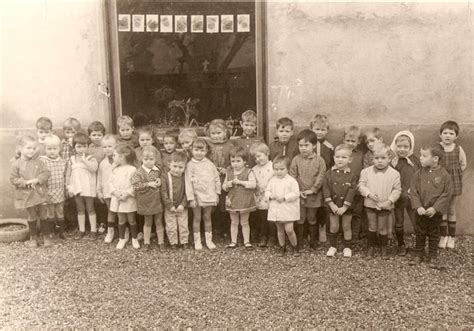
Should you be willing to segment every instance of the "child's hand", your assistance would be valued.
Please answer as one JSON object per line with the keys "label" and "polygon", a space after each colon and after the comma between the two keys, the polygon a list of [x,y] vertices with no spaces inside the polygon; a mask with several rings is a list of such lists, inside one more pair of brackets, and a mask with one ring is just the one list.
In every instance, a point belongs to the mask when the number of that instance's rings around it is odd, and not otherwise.
{"label": "child's hand", "polygon": [[176,211],[176,209],[173,205],[170,209],[170,213],[171,212],[175,213]]}
{"label": "child's hand", "polygon": [[284,202],[285,200],[285,198],[283,197],[280,197],[276,198],[276,201],[280,203]]}
{"label": "child's hand", "polygon": [[302,199],[306,199],[306,194],[303,190],[303,192],[300,192],[300,196]]}
{"label": "child's hand", "polygon": [[337,215],[339,209],[336,204],[332,203],[329,206],[331,210],[333,213],[333,214]]}
{"label": "child's hand", "polygon": [[423,215],[425,215],[426,211],[423,207],[419,207],[417,210],[417,213],[422,216]]}
{"label": "child's hand", "polygon": [[157,188],[159,186],[156,181],[151,181],[146,184],[148,187],[154,188]]}
{"label": "child's hand", "polygon": [[369,198],[377,202],[379,201],[379,199],[377,195],[372,193],[370,193],[366,196]]}
{"label": "child's hand", "polygon": [[426,208],[425,215],[429,217],[430,217],[430,218],[436,214],[436,210],[432,207],[431,207],[427,209]]}
{"label": "child's hand", "polygon": [[102,204],[106,202],[105,201],[102,193],[101,192],[97,192],[97,197]]}
{"label": "child's hand", "polygon": [[390,200],[385,200],[387,201],[379,202],[378,201],[377,205],[380,209],[384,209],[387,210],[391,209],[392,204]]}
{"label": "child's hand", "polygon": [[336,212],[337,215],[341,216],[347,211],[348,207],[347,205],[343,205],[343,207],[338,208]]}
{"label": "child's hand", "polygon": [[157,187],[160,187],[161,185],[161,181],[158,177],[156,180],[155,178],[155,182],[157,185]]}
{"label": "child's hand", "polygon": [[233,185],[233,182],[231,181],[227,181],[229,182],[225,182],[224,185],[225,190],[229,190]]}
{"label": "child's hand", "polygon": [[189,204],[191,208],[196,208],[197,206],[197,204],[196,200],[191,200],[189,203]]}
{"label": "child's hand", "polygon": [[183,205],[179,205],[176,209],[177,214],[178,213],[182,213],[184,210],[184,206]]}

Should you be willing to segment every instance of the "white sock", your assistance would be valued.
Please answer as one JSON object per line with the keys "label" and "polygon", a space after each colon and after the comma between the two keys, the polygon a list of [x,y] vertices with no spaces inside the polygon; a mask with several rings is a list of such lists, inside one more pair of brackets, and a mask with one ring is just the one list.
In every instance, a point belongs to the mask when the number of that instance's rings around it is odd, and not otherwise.
{"label": "white sock", "polygon": [[144,244],[150,244],[151,230],[151,226],[144,225],[143,229],[144,239]]}
{"label": "white sock", "polygon": [[97,232],[97,219],[96,214],[89,214],[89,218],[91,230],[91,232]]}
{"label": "white sock", "polygon": [[78,219],[79,231],[81,232],[85,232],[85,214],[84,214],[76,216],[78,217]]}
{"label": "white sock", "polygon": [[156,231],[157,236],[158,244],[163,244],[164,242],[164,229],[162,228]]}

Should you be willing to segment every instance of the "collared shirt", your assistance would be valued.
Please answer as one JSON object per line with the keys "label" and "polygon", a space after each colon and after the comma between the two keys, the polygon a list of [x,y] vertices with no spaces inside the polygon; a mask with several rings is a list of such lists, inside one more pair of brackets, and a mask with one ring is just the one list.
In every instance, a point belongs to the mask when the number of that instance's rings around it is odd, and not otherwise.
{"label": "collared shirt", "polygon": [[325,139],[321,141],[319,140],[318,139],[316,146],[315,151],[317,155],[321,156],[324,160],[326,164],[326,168],[329,169],[333,166],[334,162],[334,148],[332,144],[330,143]]}
{"label": "collared shirt", "polygon": [[357,189],[358,176],[353,173],[349,167],[345,169],[339,169],[334,165],[330,170],[325,173],[322,190],[325,203],[328,204],[332,202],[341,208],[344,205],[351,206]]}
{"label": "collared shirt", "polygon": [[410,196],[413,208],[415,210],[421,207],[426,209],[432,207],[439,213],[442,214],[446,213],[448,209],[449,203],[453,190],[453,185],[451,177],[443,167],[438,166],[436,169],[422,168],[414,174],[410,190]]}
{"label": "collared shirt", "polygon": [[319,191],[322,185],[323,180],[326,169],[325,161],[319,156],[314,153],[306,157],[300,154],[294,157],[289,170],[289,174],[296,179],[302,192],[306,190],[312,190],[314,194]]}

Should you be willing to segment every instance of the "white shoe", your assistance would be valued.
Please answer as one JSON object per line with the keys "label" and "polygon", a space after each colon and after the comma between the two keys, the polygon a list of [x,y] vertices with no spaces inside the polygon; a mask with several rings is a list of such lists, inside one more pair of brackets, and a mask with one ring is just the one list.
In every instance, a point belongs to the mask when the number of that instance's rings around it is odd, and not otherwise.
{"label": "white shoe", "polygon": [[98,233],[102,234],[105,233],[105,232],[107,229],[105,225],[106,224],[101,223],[98,230]]}
{"label": "white shoe", "polygon": [[343,257],[352,257],[352,251],[351,249],[346,247],[345,249],[344,247],[343,253]]}
{"label": "white shoe", "polygon": [[116,249],[123,249],[125,246],[127,242],[125,239],[119,239],[118,243],[117,244]]}
{"label": "white shoe", "polygon": [[195,250],[202,250],[201,236],[200,233],[195,233],[193,234],[194,240],[194,244]]}
{"label": "white shoe", "polygon": [[140,247],[140,245],[138,239],[133,239],[132,237],[132,245],[134,249],[139,249]]}
{"label": "white shoe", "polygon": [[326,256],[330,257],[334,257],[337,251],[338,250],[334,247],[330,247],[326,254]]}
{"label": "white shoe", "polygon": [[448,241],[448,237],[441,236],[440,239],[438,247],[444,249],[445,249]]}
{"label": "white shoe", "polygon": [[105,243],[109,243],[113,242],[114,236],[114,230],[112,227],[112,230],[109,229],[104,240]]}
{"label": "white shoe", "polygon": [[130,231],[128,227],[127,226],[125,230],[125,234],[124,236],[125,242],[128,242],[130,238]]}
{"label": "white shoe", "polygon": [[450,237],[452,236],[448,237],[447,241],[446,248],[453,249],[455,248],[455,237]]}
{"label": "white shoe", "polygon": [[216,249],[216,245],[213,243],[212,238],[212,232],[206,232],[205,234],[206,246],[211,250]]}
{"label": "white shoe", "polygon": [[143,232],[139,232],[137,235],[137,239],[140,241],[143,241],[144,237],[144,236]]}

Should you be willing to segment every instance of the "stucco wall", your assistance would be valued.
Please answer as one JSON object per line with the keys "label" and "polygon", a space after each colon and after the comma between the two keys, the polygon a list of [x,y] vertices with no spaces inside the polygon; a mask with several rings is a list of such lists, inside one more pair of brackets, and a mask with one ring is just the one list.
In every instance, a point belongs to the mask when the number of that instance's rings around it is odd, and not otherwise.
{"label": "stucco wall", "polygon": [[16,136],[29,129],[33,129],[36,119],[41,116],[47,116],[51,118],[56,129],[61,129],[62,122],[68,117],[77,117],[85,127],[93,120],[100,120],[110,127],[109,118],[108,99],[97,91],[98,82],[107,82],[106,73],[103,15],[103,1],[45,1],[6,1],[1,4],[1,55],[0,162],[0,217],[19,215],[13,208],[13,190],[8,181],[9,160],[13,155]]}
{"label": "stucco wall", "polygon": [[278,117],[287,116],[293,119],[298,127],[306,127],[314,113],[329,114],[331,122],[330,141],[336,144],[341,142],[343,128],[349,125],[371,126],[376,125],[384,130],[385,141],[390,141],[396,131],[409,128],[414,132],[418,143],[436,141],[439,124],[448,119],[456,120],[461,124],[462,132],[459,142],[464,148],[470,162],[464,178],[465,190],[458,207],[459,231],[473,233],[474,155],[473,60],[472,56],[473,44],[471,13],[467,4],[379,3],[274,3],[267,4],[267,29],[269,133],[273,136],[275,123]]}

